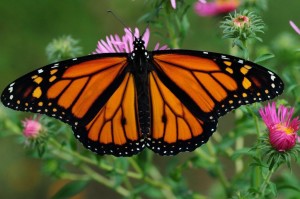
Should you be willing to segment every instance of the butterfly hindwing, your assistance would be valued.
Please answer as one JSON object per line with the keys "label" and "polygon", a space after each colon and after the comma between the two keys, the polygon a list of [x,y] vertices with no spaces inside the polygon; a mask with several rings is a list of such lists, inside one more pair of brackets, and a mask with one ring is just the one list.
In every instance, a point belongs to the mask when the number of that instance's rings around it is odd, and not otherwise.
{"label": "butterfly hindwing", "polygon": [[151,72],[149,76],[149,86],[151,110],[151,133],[146,141],[146,145],[155,152],[161,155],[174,155],[183,151],[192,151],[196,148],[207,142],[209,138],[216,129],[217,122],[213,121],[204,121],[195,117],[179,99],[164,85],[155,72]]}
{"label": "butterfly hindwing", "polygon": [[215,120],[230,111],[242,105],[271,99],[279,95],[283,92],[283,83],[277,75],[273,72],[256,64],[236,57],[214,53],[197,51],[183,50],[170,50],[166,51],[154,51],[152,55],[156,72],[165,85],[174,93],[183,104],[185,104],[194,115],[203,120]]}

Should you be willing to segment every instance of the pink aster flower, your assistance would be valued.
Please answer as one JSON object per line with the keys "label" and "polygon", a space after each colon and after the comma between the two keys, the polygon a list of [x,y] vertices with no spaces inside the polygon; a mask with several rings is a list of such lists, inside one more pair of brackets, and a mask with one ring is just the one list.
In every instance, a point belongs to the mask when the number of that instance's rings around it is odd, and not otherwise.
{"label": "pink aster flower", "polygon": [[[171,6],[174,8],[172,9],[176,9],[176,0],[170,0],[171,2]],[[201,3],[204,3],[205,5],[206,1],[207,0],[197,0]]]}
{"label": "pink aster flower", "polygon": [[297,33],[300,35],[300,30],[293,21],[289,21],[289,22],[291,26],[296,32]]}
{"label": "pink aster flower", "polygon": [[174,10],[175,8],[176,10],[176,0],[171,0],[171,4]]}
{"label": "pink aster flower", "polygon": [[38,120],[38,119],[27,118],[23,121],[22,121],[24,129],[23,130],[23,135],[27,138],[35,138],[41,133],[42,127],[41,123]]}
{"label": "pink aster flower", "polygon": [[197,2],[194,6],[196,13],[201,16],[213,16],[222,14],[230,12],[236,9],[240,4],[240,0],[215,0],[212,2],[204,3],[200,1]]}
{"label": "pink aster flower", "polygon": [[[135,28],[134,32],[132,32],[130,28],[124,28],[125,34],[121,37],[116,34],[114,36],[112,35],[106,37],[106,42],[105,40],[101,40],[99,41],[96,49],[92,54],[109,53],[125,52],[129,53],[133,51],[133,42],[134,38],[135,37],[139,39],[140,35],[138,28]],[[147,47],[149,41],[150,35],[150,31],[148,27],[142,37],[145,43],[145,47]],[[159,47],[159,43],[157,43],[155,47],[155,50],[163,50],[168,49],[166,45]],[[134,37],[133,37],[132,33],[133,35],[134,33]]]}
{"label": "pink aster flower", "polygon": [[286,151],[293,148],[295,145],[298,137],[297,132],[300,127],[300,122],[299,117],[291,118],[294,112],[294,108],[288,108],[282,105],[280,105],[277,112],[275,101],[271,104],[269,104],[265,107],[260,109],[259,112],[261,116],[269,131],[269,137],[270,143],[276,150],[281,152]]}

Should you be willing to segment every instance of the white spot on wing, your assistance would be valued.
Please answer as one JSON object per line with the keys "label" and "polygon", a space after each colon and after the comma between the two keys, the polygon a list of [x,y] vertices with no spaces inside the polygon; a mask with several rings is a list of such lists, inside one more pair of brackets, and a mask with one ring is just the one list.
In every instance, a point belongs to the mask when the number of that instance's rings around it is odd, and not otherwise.
{"label": "white spot on wing", "polygon": [[273,82],[271,85],[272,88],[275,88],[275,84]]}
{"label": "white spot on wing", "polygon": [[57,63],[56,63],[50,68],[57,68],[59,64]]}
{"label": "white spot on wing", "polygon": [[276,77],[272,75],[271,78],[271,79],[273,82]]}

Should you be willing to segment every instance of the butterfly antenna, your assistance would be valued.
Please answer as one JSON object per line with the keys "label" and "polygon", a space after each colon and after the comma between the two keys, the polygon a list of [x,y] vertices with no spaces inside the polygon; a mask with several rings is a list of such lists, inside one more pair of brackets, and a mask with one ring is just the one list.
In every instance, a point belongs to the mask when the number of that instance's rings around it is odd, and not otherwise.
{"label": "butterfly antenna", "polygon": [[144,31],[141,36],[142,39],[146,31],[149,27],[150,25],[150,21],[147,21],[147,25]]}
{"label": "butterfly antenna", "polygon": [[112,14],[115,19],[125,27],[123,28],[125,28],[129,30],[133,37],[134,39],[134,34],[133,33],[130,29],[130,28],[127,27],[129,26],[126,26],[124,22],[119,18],[121,17],[119,17],[111,10],[107,10],[108,13]]}

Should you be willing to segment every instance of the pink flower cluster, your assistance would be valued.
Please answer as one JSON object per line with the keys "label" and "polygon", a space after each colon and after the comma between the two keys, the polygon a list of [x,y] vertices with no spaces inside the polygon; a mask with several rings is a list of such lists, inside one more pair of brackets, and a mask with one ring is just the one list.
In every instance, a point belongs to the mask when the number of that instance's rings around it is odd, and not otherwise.
{"label": "pink flower cluster", "polygon": [[240,1],[238,0],[213,0],[215,1],[204,3],[203,3],[199,1],[195,4],[194,8],[196,13],[201,16],[213,16],[227,13],[235,10],[240,5]]}
{"label": "pink flower cluster", "polygon": [[[106,41],[101,39],[98,43],[97,47],[93,54],[108,53],[125,52],[129,53],[133,51],[133,43],[134,37],[138,38],[140,37],[140,33],[138,28],[135,28],[133,33],[130,28],[124,28],[125,33],[121,38],[118,34],[108,36],[106,37]],[[142,38],[145,43],[145,47],[147,47],[149,41],[150,35],[150,31],[148,27],[144,33],[143,32]],[[154,49],[155,50],[164,50],[168,48],[166,45],[160,47],[159,43],[157,43]]]}

